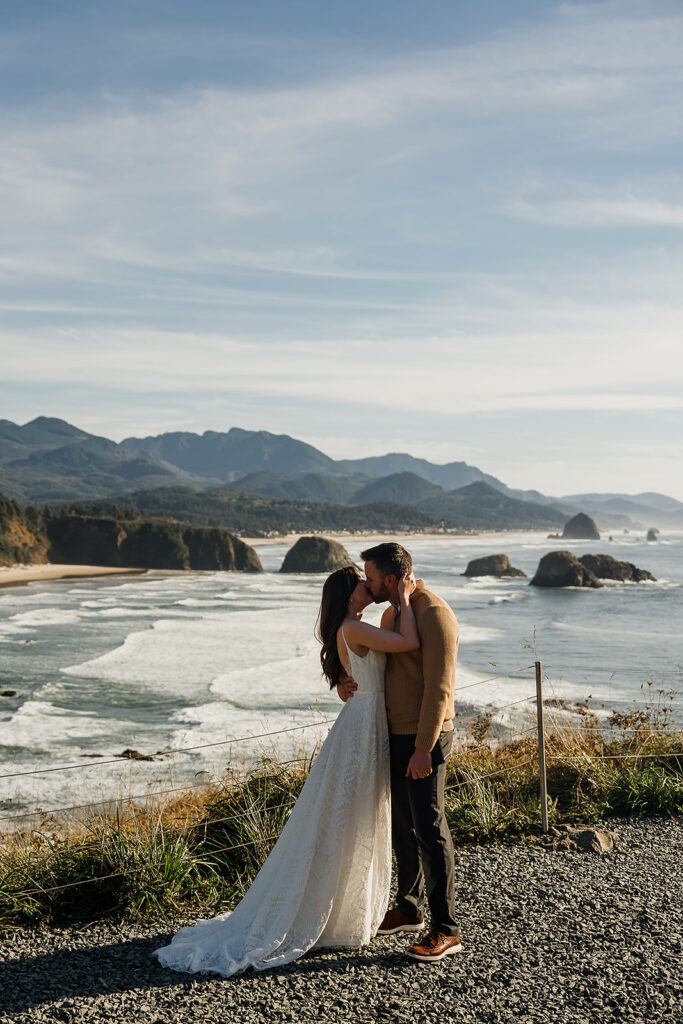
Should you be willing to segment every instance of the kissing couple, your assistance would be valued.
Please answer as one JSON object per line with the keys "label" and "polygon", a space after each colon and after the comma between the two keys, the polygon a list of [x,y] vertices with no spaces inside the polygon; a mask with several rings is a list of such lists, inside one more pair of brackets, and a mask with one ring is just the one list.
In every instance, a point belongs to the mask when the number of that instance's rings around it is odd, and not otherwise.
{"label": "kissing couple", "polygon": [[[456,617],[447,603],[414,580],[411,555],[398,543],[382,543],[363,552],[365,580],[354,564],[333,572],[324,583],[318,626],[323,674],[345,703],[319,751],[283,831],[247,893],[233,911],[179,930],[169,945],[154,952],[163,965],[185,972],[216,972],[227,977],[251,967],[260,970],[285,964],[316,947],[359,948],[378,935],[423,931],[425,905],[429,907],[432,928],[407,949],[407,956],[424,963],[435,962],[462,949],[455,915],[453,846],[443,807],[446,764],[453,741],[454,681],[459,633]],[[363,611],[371,604],[389,602],[378,627],[362,622]],[[392,844],[397,862],[397,905],[389,909]]]}

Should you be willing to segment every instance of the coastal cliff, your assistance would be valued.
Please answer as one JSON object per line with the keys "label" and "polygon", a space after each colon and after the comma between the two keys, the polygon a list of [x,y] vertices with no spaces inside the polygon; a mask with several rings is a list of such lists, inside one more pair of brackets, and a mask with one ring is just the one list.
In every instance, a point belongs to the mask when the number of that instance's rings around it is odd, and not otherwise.
{"label": "coastal cliff", "polygon": [[124,520],[76,515],[64,515],[47,521],[47,532],[50,543],[48,558],[53,562],[162,569],[232,570],[246,572],[262,572],[262,565],[254,549],[224,529],[217,527],[194,527],[171,520],[138,519]]}
{"label": "coastal cliff", "polygon": [[44,530],[44,521],[41,513],[33,507],[24,508],[19,503],[0,494],[0,566],[13,565],[19,563],[41,563],[46,561],[49,542]]}
{"label": "coastal cliff", "polygon": [[168,518],[108,517],[73,511],[57,516],[32,507],[24,508],[19,503],[0,494],[0,566],[45,563],[102,566],[126,568],[224,570],[247,572],[262,572],[261,561],[253,548],[223,528],[193,526]]}

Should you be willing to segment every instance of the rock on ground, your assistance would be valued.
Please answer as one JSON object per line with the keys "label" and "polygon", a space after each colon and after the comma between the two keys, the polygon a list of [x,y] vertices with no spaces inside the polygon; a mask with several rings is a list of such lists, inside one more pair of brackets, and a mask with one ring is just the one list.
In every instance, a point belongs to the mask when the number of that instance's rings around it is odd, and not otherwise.
{"label": "rock on ground", "polygon": [[462,920],[463,952],[430,966],[407,960],[402,954],[408,939],[400,935],[379,939],[359,951],[316,951],[285,967],[230,979],[180,974],[162,968],[150,954],[176,930],[167,925],[122,925],[110,922],[43,932],[24,931],[7,935],[0,949],[0,1021],[21,1024],[101,1022],[108,1024],[258,1024],[266,1022],[405,1022],[411,1024],[508,1024],[510,1020],[548,1024],[680,1024],[683,1014],[682,948],[683,896],[680,867],[683,850],[683,821],[652,820],[607,822],[619,834],[619,846],[603,856],[551,851],[532,845],[469,847],[456,851],[457,898]]}

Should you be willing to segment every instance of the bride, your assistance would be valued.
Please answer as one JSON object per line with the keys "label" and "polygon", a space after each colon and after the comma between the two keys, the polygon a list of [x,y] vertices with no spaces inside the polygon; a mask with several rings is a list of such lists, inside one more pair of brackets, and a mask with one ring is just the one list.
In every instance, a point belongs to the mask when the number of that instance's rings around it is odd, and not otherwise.
{"label": "bride", "polygon": [[384,698],[384,652],[416,650],[420,643],[409,598],[416,585],[412,572],[399,582],[400,634],[361,622],[362,613],[374,600],[355,565],[332,572],[324,584],[319,619],[322,670],[331,687],[344,686],[344,676],[353,676],[358,689],[347,699],[320,750],[283,831],[246,895],[233,911],[179,930],[169,945],[154,952],[163,965],[185,972],[215,971],[227,977],[251,967],[261,970],[290,962],[314,947],[359,947],[373,938],[386,910],[389,895],[391,867],[388,734]]}

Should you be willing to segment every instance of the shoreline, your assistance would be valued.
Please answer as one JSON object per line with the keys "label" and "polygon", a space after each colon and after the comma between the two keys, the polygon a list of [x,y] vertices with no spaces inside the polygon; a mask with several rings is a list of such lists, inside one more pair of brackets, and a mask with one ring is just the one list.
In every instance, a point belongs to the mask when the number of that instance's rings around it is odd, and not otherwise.
{"label": "shoreline", "polygon": [[146,574],[149,570],[142,568],[112,567],[69,564],[38,563],[34,565],[0,566],[0,588],[25,585],[32,582],[37,582],[86,577],[96,577],[114,575],[139,575]]}
{"label": "shoreline", "polygon": [[[540,530],[526,529],[506,529],[502,530],[486,530],[460,533],[434,532],[351,533],[343,532],[303,532],[264,537],[250,537],[234,535],[237,539],[257,550],[278,545],[293,546],[300,538],[308,536],[319,536],[335,541],[345,546],[357,543],[365,546],[396,540],[409,546],[410,542],[418,540],[483,541],[499,538],[502,544],[510,536],[541,534],[549,540],[553,539]],[[156,569],[137,567],[119,567],[77,564],[36,563],[32,564],[0,565],[0,589],[25,585],[36,582],[43,582],[74,578],[95,578],[113,575],[142,576],[151,573],[162,573],[172,575],[204,572],[196,569]]]}
{"label": "shoreline", "polygon": [[[134,567],[117,567],[76,564],[37,563],[0,566],[0,588],[26,585],[30,583],[75,578],[93,578],[116,575],[142,576],[152,572],[165,572],[177,574],[198,572],[202,570],[162,570]],[[540,531],[506,530],[459,534],[451,533],[398,532],[390,534],[373,533],[353,534],[333,532],[315,534],[338,542],[345,546],[350,543],[377,544],[394,539],[408,544],[412,540],[457,540],[488,539],[522,533],[535,533]],[[256,549],[282,544],[292,546],[302,537],[311,535],[310,533],[294,533],[270,537],[239,537],[238,539]]]}
{"label": "shoreline", "polygon": [[533,534],[543,532],[536,530],[523,530],[480,531],[469,533],[433,533],[419,532],[365,533],[353,534],[336,532],[294,533],[269,537],[250,537],[240,536],[239,539],[253,547],[273,546],[279,544],[294,544],[303,536],[320,536],[344,544],[353,542],[370,543],[380,543],[396,540],[401,542],[415,540],[456,540],[487,539],[493,537],[499,537],[503,538],[510,535],[525,533]]}

